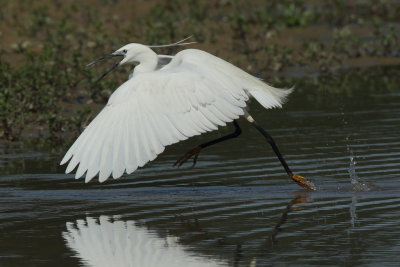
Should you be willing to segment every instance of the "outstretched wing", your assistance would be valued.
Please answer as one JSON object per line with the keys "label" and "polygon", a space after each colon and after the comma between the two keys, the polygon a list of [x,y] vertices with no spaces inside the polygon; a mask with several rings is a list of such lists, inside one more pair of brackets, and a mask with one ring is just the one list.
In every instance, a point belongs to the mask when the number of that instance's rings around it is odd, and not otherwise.
{"label": "outstretched wing", "polygon": [[99,173],[99,181],[103,183],[111,174],[115,178],[122,176],[125,171],[129,174],[153,159],[163,151],[166,146],[205,132],[215,130],[242,115],[249,94],[255,97],[264,107],[269,108],[279,106],[289,91],[273,88],[229,63],[202,51],[190,49],[178,53],[171,62],[160,70],[152,72],[138,74],[121,85],[111,96],[106,106],[89,125],[79,137],[65,155],[61,163],[62,165],[71,159],[65,173],[70,172],[79,164],[75,177],[78,179],[86,173],[86,183],[90,180]]}

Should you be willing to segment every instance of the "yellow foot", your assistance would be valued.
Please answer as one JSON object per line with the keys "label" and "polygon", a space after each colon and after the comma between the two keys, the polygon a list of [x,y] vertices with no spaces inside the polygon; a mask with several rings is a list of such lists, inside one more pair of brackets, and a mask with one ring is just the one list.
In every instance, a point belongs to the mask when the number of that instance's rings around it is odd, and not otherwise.
{"label": "yellow foot", "polygon": [[307,178],[301,176],[296,174],[293,174],[290,178],[294,181],[300,186],[306,189],[311,190],[316,190],[316,189],[315,185],[311,182],[307,180]]}

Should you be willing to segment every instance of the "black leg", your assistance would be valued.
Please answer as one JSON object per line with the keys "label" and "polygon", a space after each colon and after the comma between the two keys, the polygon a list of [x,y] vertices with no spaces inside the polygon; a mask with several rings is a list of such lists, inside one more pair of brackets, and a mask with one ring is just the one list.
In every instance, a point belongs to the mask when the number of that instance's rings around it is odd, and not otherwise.
{"label": "black leg", "polygon": [[197,161],[198,155],[202,149],[215,144],[234,138],[238,137],[241,133],[242,132],[240,127],[236,120],[234,120],[233,123],[235,127],[235,131],[232,133],[227,135],[208,142],[201,144],[198,146],[190,150],[186,153],[174,163],[174,166],[178,165],[179,166],[180,166],[193,156],[194,156],[193,162],[193,166],[195,165]]}
{"label": "black leg", "polygon": [[254,121],[252,124],[267,140],[267,141],[271,146],[281,163],[287,173],[290,178],[291,176],[292,178],[293,174],[283,157],[280,152],[276,144],[271,136],[261,127]]}
{"label": "black leg", "polygon": [[293,173],[290,169],[280,152],[272,137],[262,128],[257,124],[251,116],[247,113],[246,116],[247,120],[266,138],[268,142],[271,146],[281,163],[287,173],[289,177],[299,185],[304,188],[311,190],[316,190],[315,186],[307,180],[307,178],[301,176]]}

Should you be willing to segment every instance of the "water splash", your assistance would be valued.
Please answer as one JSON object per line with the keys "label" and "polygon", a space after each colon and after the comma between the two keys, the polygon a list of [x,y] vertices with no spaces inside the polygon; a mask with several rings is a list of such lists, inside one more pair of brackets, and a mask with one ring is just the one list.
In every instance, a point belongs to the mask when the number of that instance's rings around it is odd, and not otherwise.
{"label": "water splash", "polygon": [[[350,176],[352,188],[352,190],[357,192],[364,191],[368,191],[372,190],[368,187],[368,185],[361,181],[361,180],[356,171],[356,166],[357,162],[356,161],[352,150],[349,144],[347,144],[347,150],[349,151],[350,155],[350,162],[348,172]],[[345,139],[348,141],[349,140],[349,136]]]}
{"label": "water splash", "polygon": [[[362,182],[356,171],[356,165],[357,163],[350,145],[348,143],[347,145],[347,149],[350,155],[350,162],[348,172],[349,173],[353,192],[352,201],[349,208],[350,215],[351,219],[350,222],[353,229],[358,218],[356,210],[357,205],[358,201],[358,197],[357,192],[361,192],[370,191],[370,189],[366,184]],[[346,137],[346,141],[348,142],[350,137]]]}

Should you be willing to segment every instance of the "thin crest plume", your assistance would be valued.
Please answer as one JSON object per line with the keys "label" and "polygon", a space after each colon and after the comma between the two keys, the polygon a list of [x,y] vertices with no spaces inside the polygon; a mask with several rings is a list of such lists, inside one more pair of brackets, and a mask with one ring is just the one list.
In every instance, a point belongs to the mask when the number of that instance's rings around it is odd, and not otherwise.
{"label": "thin crest plume", "polygon": [[185,38],[177,42],[171,44],[161,45],[150,45],[147,47],[152,48],[159,48],[168,47],[181,46],[193,44],[198,42],[184,42],[187,40],[193,37],[193,35],[190,36]]}

